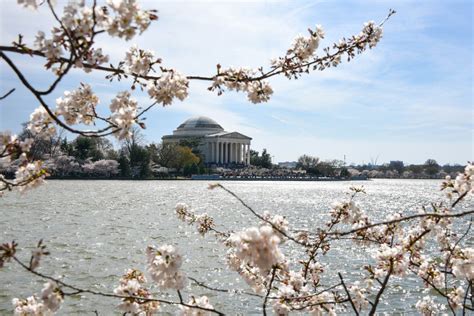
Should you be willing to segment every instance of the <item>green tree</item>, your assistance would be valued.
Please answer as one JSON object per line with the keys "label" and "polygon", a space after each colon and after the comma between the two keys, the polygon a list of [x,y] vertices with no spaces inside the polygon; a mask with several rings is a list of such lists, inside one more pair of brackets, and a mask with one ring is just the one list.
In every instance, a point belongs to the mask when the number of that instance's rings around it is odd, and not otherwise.
{"label": "green tree", "polygon": [[79,160],[83,161],[87,159],[91,159],[93,161],[104,159],[104,155],[101,150],[101,146],[100,144],[102,140],[101,138],[94,138],[82,136],[78,136],[72,143],[73,149],[73,156]]}
{"label": "green tree", "polygon": [[317,175],[321,175],[327,177],[332,177],[336,175],[336,168],[335,164],[331,161],[326,161],[322,162],[319,162],[317,166],[315,171]]}
{"label": "green tree", "polygon": [[269,169],[272,167],[271,156],[267,151],[266,149],[263,149],[262,154],[260,157],[258,151],[250,150],[250,164],[257,167],[267,168]]}
{"label": "green tree", "polygon": [[131,177],[131,173],[130,162],[124,153],[122,152],[119,157],[118,162],[119,162],[120,176],[123,177],[127,178]]}
{"label": "green tree", "polygon": [[439,172],[441,168],[435,159],[428,159],[424,164],[424,169],[427,174],[431,176],[432,176]]}
{"label": "green tree", "polygon": [[304,170],[309,174],[319,175],[319,170],[318,172],[317,166],[319,163],[319,159],[320,158],[307,155],[303,155],[298,158],[297,164],[297,168],[300,168]]}
{"label": "green tree", "polygon": [[413,165],[410,165],[406,168],[410,171],[414,173],[412,174],[418,175],[422,173],[423,171],[423,167],[424,169],[423,165],[417,165],[411,164]]}
{"label": "green tree", "polygon": [[401,175],[403,173],[404,169],[404,165],[403,161],[390,161],[390,162],[389,166],[390,170],[395,170]]}
{"label": "green tree", "polygon": [[250,152],[250,164],[254,166],[258,166],[260,165],[260,161],[259,152],[251,149]]}
{"label": "green tree", "polygon": [[135,178],[147,178],[151,176],[150,157],[149,151],[143,146],[144,140],[139,128],[133,128],[132,132],[130,137],[122,142],[122,153],[127,157],[131,171],[131,176]]}
{"label": "green tree", "polygon": [[178,170],[183,170],[185,166],[195,164],[199,164],[200,160],[200,158],[193,153],[191,148],[183,146],[178,146],[174,149],[176,149],[176,159],[170,162],[170,167],[174,168]]}
{"label": "green tree", "polygon": [[347,168],[346,167],[342,167],[340,171],[339,176],[343,178],[347,178],[350,177],[350,174]]}

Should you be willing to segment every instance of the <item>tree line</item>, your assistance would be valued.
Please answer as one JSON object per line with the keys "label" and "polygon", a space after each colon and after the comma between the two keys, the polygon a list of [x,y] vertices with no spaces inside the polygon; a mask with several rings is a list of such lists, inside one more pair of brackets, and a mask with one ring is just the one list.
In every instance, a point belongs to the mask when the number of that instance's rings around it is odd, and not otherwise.
{"label": "tree line", "polygon": [[[204,165],[202,156],[197,146],[199,142],[187,142],[172,144],[154,143],[146,144],[143,137],[138,128],[133,129],[131,137],[120,141],[117,150],[108,138],[89,137],[79,136],[69,142],[63,131],[49,137],[37,137],[25,128],[19,136],[20,139],[34,138],[31,148],[31,155],[36,159],[41,159],[50,177],[57,178],[112,178],[149,179],[169,177],[186,176],[193,174],[200,174],[209,172]],[[9,177],[13,177],[17,167],[14,163],[7,166],[0,166],[1,170]]]}
{"label": "tree line", "polygon": [[441,165],[434,159],[428,159],[422,164],[413,164],[405,165],[403,161],[391,161],[387,163],[379,165],[371,164],[366,164],[358,165],[352,164],[348,166],[341,160],[331,160],[323,161],[316,157],[308,155],[303,155],[298,158],[296,168],[305,170],[307,174],[315,176],[321,176],[330,177],[339,176],[343,177],[354,176],[365,176],[371,178],[407,178],[411,179],[416,178],[444,178],[448,175],[453,175],[463,171],[464,166],[456,164],[454,165],[447,164]]}

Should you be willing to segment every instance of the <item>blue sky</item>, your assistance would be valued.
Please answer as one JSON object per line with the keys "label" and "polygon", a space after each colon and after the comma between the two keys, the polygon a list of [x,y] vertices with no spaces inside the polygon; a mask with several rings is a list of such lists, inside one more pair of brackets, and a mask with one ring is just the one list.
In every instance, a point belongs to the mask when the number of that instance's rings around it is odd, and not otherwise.
{"label": "blue sky", "polygon": [[[227,93],[219,97],[206,89],[207,83],[191,81],[189,98],[165,108],[156,108],[147,115],[147,128],[144,132],[147,142],[158,142],[164,134],[168,134],[187,118],[198,115],[208,116],[216,120],[227,130],[241,132],[253,138],[252,147],[257,150],[267,148],[277,161],[293,160],[305,153],[325,159],[342,159],[345,154],[348,162],[362,163],[378,157],[378,163],[401,159],[407,163],[421,163],[431,157],[442,163],[463,163],[473,159],[473,6],[472,1],[288,1],[142,1],[144,7],[158,9],[160,18],[147,32],[129,42],[103,37],[97,42],[114,61],[124,57],[127,46],[134,44],[153,51],[162,58],[165,66],[175,68],[187,75],[213,75],[217,62],[225,66],[268,66],[271,58],[283,55],[297,34],[306,34],[306,29],[321,23],[327,33],[322,48],[343,37],[358,33],[365,21],[383,19],[391,7],[398,11],[385,26],[383,39],[376,48],[334,69],[309,74],[296,81],[278,77],[270,81],[275,92],[270,102],[258,105],[250,104],[243,93]],[[7,45],[21,32],[31,43],[37,30],[49,31],[53,22],[44,8],[34,12],[20,8],[12,1],[1,1],[0,37],[2,45]],[[0,61],[0,92],[17,88],[14,94],[0,103],[0,129],[18,132],[37,104],[4,63]],[[125,84],[111,84],[99,73],[87,75],[81,71],[74,71],[49,99],[51,103],[66,90],[76,88],[80,82],[90,83],[101,99],[101,106],[107,107],[114,94],[125,89]],[[44,86],[53,78],[41,69],[41,60],[23,57],[15,59],[35,85]],[[150,103],[145,94],[136,93],[134,97],[144,106]]]}

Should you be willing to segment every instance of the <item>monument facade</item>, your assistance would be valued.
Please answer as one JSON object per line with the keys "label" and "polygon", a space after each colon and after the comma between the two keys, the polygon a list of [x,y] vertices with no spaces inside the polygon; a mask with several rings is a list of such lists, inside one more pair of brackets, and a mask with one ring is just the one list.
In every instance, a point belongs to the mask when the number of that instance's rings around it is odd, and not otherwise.
{"label": "monument facade", "polygon": [[228,165],[232,164],[241,165],[250,165],[250,146],[252,138],[235,131],[231,132],[226,131],[215,121],[207,117],[200,116],[191,118],[185,121],[174,130],[172,135],[166,135],[162,137],[163,144],[170,143],[177,143],[196,142],[206,164],[211,165]]}

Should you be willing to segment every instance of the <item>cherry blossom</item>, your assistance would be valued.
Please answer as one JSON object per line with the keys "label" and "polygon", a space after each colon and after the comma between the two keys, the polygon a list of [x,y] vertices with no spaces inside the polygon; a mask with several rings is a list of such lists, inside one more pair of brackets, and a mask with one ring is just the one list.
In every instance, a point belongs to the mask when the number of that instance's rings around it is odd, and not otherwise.
{"label": "cherry blossom", "polygon": [[179,270],[182,264],[182,257],[172,245],[165,245],[157,248],[150,246],[146,249],[147,255],[147,264],[148,262],[147,270],[153,280],[157,283],[160,288],[167,289],[174,289],[178,290],[183,289],[186,284],[186,280],[184,274]]}
{"label": "cherry blossom", "polygon": [[264,225],[258,228],[254,227],[248,228],[238,233],[232,234],[227,241],[228,244],[235,249],[235,254],[242,262],[250,264],[259,268],[263,271],[269,271],[273,265],[283,262],[284,256],[279,247],[281,240],[275,233],[272,227],[268,225]]}
{"label": "cherry blossom", "polygon": [[138,103],[130,97],[130,92],[125,91],[118,94],[112,101],[109,107],[112,113],[110,120],[118,129],[116,135],[118,139],[123,139],[128,138],[131,134],[131,129],[136,120]]}
{"label": "cherry blossom", "polygon": [[[186,306],[180,306],[182,316],[208,316],[212,314],[208,311],[201,309],[193,308]],[[213,306],[209,303],[209,299],[205,296],[197,297],[192,296],[190,300],[189,300],[187,304],[191,306],[197,306],[208,309],[213,309]]]}
{"label": "cherry blossom", "polygon": [[159,80],[149,82],[147,87],[149,96],[153,99],[164,106],[172,104],[174,97],[182,101],[188,96],[188,87],[189,83],[187,78],[175,70],[171,70],[164,73]]}
{"label": "cherry blossom", "polygon": [[91,87],[86,84],[82,84],[78,89],[71,92],[67,91],[64,92],[64,97],[56,100],[57,109],[56,110],[57,115],[62,115],[65,119],[67,123],[72,125],[80,122],[84,124],[89,125],[93,123],[95,118],[95,109],[99,101],[98,97],[93,93]]}

